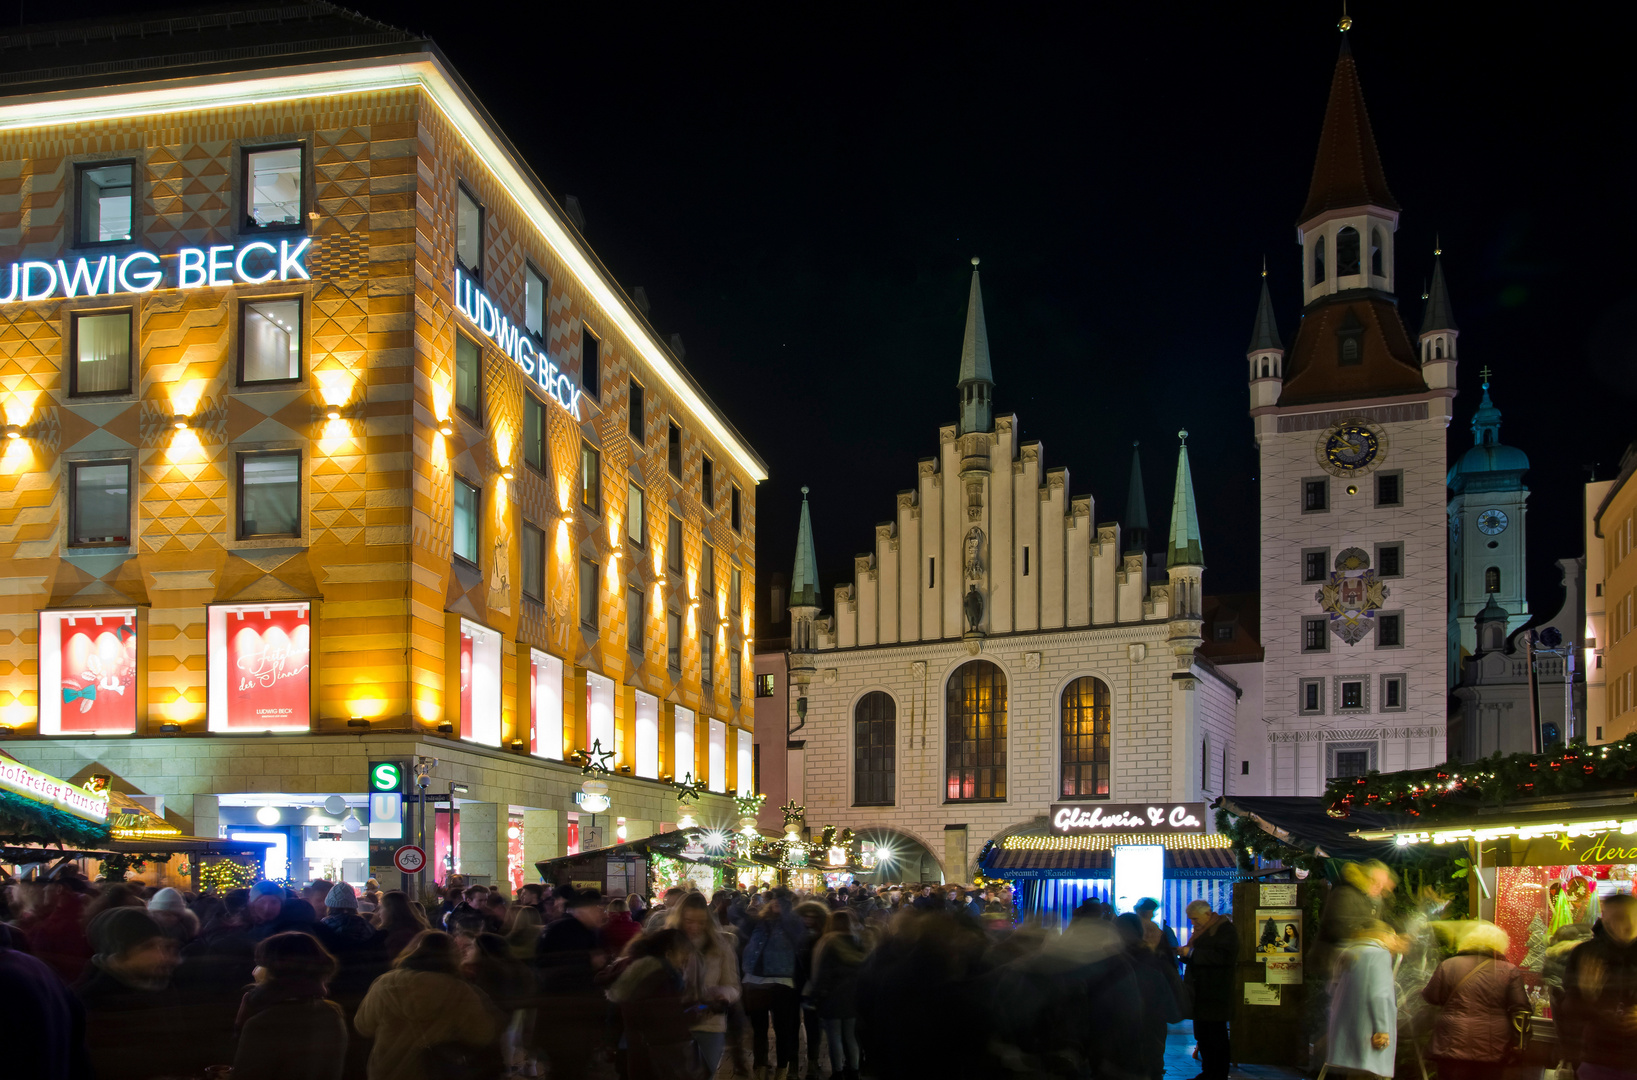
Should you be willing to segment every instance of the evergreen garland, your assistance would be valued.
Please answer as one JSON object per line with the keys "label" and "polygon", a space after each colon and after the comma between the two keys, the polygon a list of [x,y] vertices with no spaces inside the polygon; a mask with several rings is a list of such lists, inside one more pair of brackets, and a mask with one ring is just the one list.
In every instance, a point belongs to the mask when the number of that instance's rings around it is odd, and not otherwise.
{"label": "evergreen garland", "polygon": [[93,847],[106,844],[111,835],[109,825],[96,823],[63,810],[8,791],[0,791],[0,842],[15,844],[39,844],[63,847]]}

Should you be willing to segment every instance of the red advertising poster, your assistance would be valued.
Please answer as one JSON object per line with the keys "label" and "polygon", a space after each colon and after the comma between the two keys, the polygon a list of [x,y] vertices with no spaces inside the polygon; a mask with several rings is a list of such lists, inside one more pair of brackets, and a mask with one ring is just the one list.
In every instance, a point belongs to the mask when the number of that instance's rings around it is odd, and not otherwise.
{"label": "red advertising poster", "polygon": [[306,611],[302,609],[250,609],[226,613],[227,675],[226,728],[230,730],[265,730],[308,726],[310,637]]}
{"label": "red advertising poster", "polygon": [[135,731],[137,654],[134,620],[105,616],[99,619],[61,616],[60,629],[61,733]]}
{"label": "red advertising poster", "polygon": [[540,744],[539,740],[540,730],[539,720],[540,706],[538,689],[539,685],[539,664],[531,653],[529,672],[530,704],[530,752],[537,755],[540,751]]}
{"label": "red advertising poster", "polygon": [[460,718],[459,733],[461,738],[473,738],[473,729],[472,673],[473,665],[473,639],[471,633],[463,628],[460,637]]}

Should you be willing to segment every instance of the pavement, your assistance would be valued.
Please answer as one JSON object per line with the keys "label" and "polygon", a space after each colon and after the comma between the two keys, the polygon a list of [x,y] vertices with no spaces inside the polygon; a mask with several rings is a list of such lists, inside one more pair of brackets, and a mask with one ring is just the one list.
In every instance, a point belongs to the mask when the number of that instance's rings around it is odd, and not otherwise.
{"label": "pavement", "polygon": [[[1165,1080],[1192,1080],[1200,1074],[1199,1062],[1191,1056],[1195,1043],[1190,1020],[1168,1027],[1165,1060]],[[1301,1080],[1306,1074],[1300,1069],[1266,1065],[1235,1064],[1230,1073],[1230,1078],[1242,1077],[1246,1080]]]}

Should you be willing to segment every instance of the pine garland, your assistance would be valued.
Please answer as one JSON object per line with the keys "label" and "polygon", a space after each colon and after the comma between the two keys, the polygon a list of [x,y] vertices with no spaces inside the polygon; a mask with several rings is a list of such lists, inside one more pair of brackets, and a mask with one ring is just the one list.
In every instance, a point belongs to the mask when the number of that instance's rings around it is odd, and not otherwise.
{"label": "pine garland", "polygon": [[111,837],[110,826],[93,822],[66,811],[8,791],[0,791],[0,842],[16,844],[36,844],[84,848],[105,844]]}

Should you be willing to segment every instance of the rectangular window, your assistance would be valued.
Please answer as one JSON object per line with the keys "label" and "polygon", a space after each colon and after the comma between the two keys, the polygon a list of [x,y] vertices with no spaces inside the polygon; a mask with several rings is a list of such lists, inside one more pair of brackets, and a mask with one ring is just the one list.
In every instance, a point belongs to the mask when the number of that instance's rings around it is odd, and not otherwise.
{"label": "rectangular window", "polygon": [[643,489],[635,484],[628,482],[628,496],[626,530],[627,540],[638,546],[644,546],[646,542],[645,525],[645,494]]}
{"label": "rectangular window", "polygon": [[458,331],[455,336],[455,406],[474,423],[482,424],[482,401],[481,397],[482,351],[478,343]]}
{"label": "rectangular window", "polygon": [[1401,472],[1381,472],[1376,475],[1376,503],[1377,507],[1402,506],[1402,495]]}
{"label": "rectangular window", "polygon": [[699,584],[700,592],[705,595],[715,595],[715,550],[713,546],[705,542],[702,546],[701,568]]}
{"label": "rectangular window", "polygon": [[1364,685],[1362,681],[1356,680],[1344,680],[1340,683],[1339,694],[1339,706],[1341,710],[1361,710],[1365,707],[1364,700]]}
{"label": "rectangular window", "polygon": [[731,527],[736,532],[742,532],[741,495],[741,489],[734,484],[731,488]]}
{"label": "rectangular window", "polygon": [[714,490],[713,463],[709,457],[703,457],[701,468],[701,488],[703,505],[707,512],[714,511]]}
{"label": "rectangular window", "polygon": [[132,312],[120,311],[75,314],[72,321],[72,342],[71,396],[124,393],[131,389],[132,332]]}
{"label": "rectangular window", "polygon": [[772,674],[757,674],[755,678],[755,692],[757,697],[771,697],[775,695],[776,687],[776,677]]}
{"label": "rectangular window", "polygon": [[681,617],[677,611],[668,611],[667,616],[667,666],[671,671],[680,671]]}
{"label": "rectangular window", "polygon": [[667,464],[668,470],[673,477],[680,479],[682,474],[682,451],[681,430],[679,426],[672,421],[668,429]]}
{"label": "rectangular window", "polygon": [[456,227],[456,258],[460,265],[470,276],[481,281],[483,270],[484,236],[484,210],[475,198],[462,186],[457,189]]}
{"label": "rectangular window", "polygon": [[564,743],[563,718],[563,661],[559,658],[535,649],[530,649],[530,667],[531,753],[537,756],[559,760],[563,759]]}
{"label": "rectangular window", "polygon": [[729,659],[730,681],[730,696],[736,699],[741,696],[742,688],[742,661],[735,649],[733,654]]}
{"label": "rectangular window", "polygon": [[674,747],[670,768],[675,780],[693,779],[699,775],[696,759],[695,713],[678,704],[674,709],[673,724]]}
{"label": "rectangular window", "polygon": [[645,594],[641,588],[629,588],[627,593],[626,624],[627,643],[630,650],[641,653],[645,644],[644,622],[645,616]]}
{"label": "rectangular window", "polygon": [[599,566],[593,559],[582,558],[580,562],[579,583],[579,597],[580,621],[583,627],[596,631],[599,625]]}
{"label": "rectangular window", "polygon": [[582,505],[587,511],[600,516],[601,496],[601,471],[600,452],[586,443],[582,443],[580,478],[582,493]]}
{"label": "rectangular window", "polygon": [[1377,572],[1379,577],[1400,577],[1404,574],[1403,565],[1403,544],[1385,544],[1377,546]]}
{"label": "rectangular window", "polygon": [[452,497],[453,555],[475,566],[478,556],[481,494],[478,488],[457,476],[452,481]]}
{"label": "rectangular window", "polygon": [[1248,760],[1242,760],[1241,765],[1241,775],[1249,775],[1249,766],[1250,764]]}
{"label": "rectangular window", "polygon": [[594,401],[600,400],[600,341],[592,332],[589,327],[582,324],[582,365],[581,384],[585,395]]}
{"label": "rectangular window", "polygon": [[1230,622],[1226,624],[1219,624],[1214,627],[1214,634],[1215,640],[1224,642],[1232,640],[1233,634],[1233,626]]}
{"label": "rectangular window", "polygon": [[708,763],[709,770],[708,789],[715,792],[725,792],[727,788],[727,731],[725,722],[717,719],[709,719],[709,734]]}
{"label": "rectangular window", "polygon": [[587,748],[595,752],[616,750],[617,726],[615,715],[615,685],[611,679],[589,671],[585,675],[585,699],[586,737],[595,745]]}
{"label": "rectangular window", "polygon": [[633,693],[635,745],[633,759],[635,776],[656,780],[659,774],[659,699],[655,696],[636,689]]}
{"label": "rectangular window", "polygon": [[741,610],[741,570],[737,567],[732,567],[730,571],[729,618],[738,618]]}
{"label": "rectangular window", "polygon": [[73,462],[69,466],[71,517],[69,545],[75,547],[110,545],[128,545],[130,540],[130,461]]}
{"label": "rectangular window", "polygon": [[299,298],[245,302],[241,308],[240,382],[244,384],[299,380],[302,376],[302,304]]}
{"label": "rectangular window", "polygon": [[714,681],[714,672],[715,636],[709,631],[701,630],[701,682],[710,686]]}
{"label": "rectangular window", "polygon": [[549,283],[544,276],[531,265],[526,265],[524,273],[525,290],[524,303],[524,328],[538,340],[543,340],[545,336],[549,299]]}
{"label": "rectangular window", "polygon": [[1303,619],[1303,632],[1302,651],[1307,652],[1328,651],[1328,619],[1324,617],[1309,617]]}
{"label": "rectangular window", "polygon": [[680,519],[673,515],[668,518],[667,553],[668,567],[670,571],[680,574],[683,569],[683,560],[682,523]]}
{"label": "rectangular window", "polygon": [[83,245],[128,241],[134,236],[134,164],[130,162],[100,162],[78,166],[78,244]]}
{"label": "rectangular window", "polygon": [[1309,715],[1323,713],[1323,684],[1322,680],[1309,679],[1300,681],[1299,713]]}
{"label": "rectangular window", "polygon": [[936,557],[929,557],[928,586],[929,589],[936,587]]}
{"label": "rectangular window", "polygon": [[238,454],[239,515],[238,539],[285,536],[298,538],[301,534],[300,523],[301,455],[298,450],[243,453]]}
{"label": "rectangular window", "polygon": [[522,453],[526,464],[539,471],[544,471],[544,438],[546,427],[545,404],[532,394],[525,392],[523,399],[523,426]]}
{"label": "rectangular window", "polygon": [[738,795],[747,796],[757,793],[754,780],[757,769],[753,736],[751,732],[742,728],[735,728],[737,744],[736,780]]}
{"label": "rectangular window", "polygon": [[1303,562],[1303,581],[1307,583],[1322,582],[1327,580],[1329,575],[1329,548],[1305,549],[1302,554]]}
{"label": "rectangular window", "polygon": [[628,435],[640,446],[645,445],[645,388],[633,379],[629,384],[628,407]]}
{"label": "rectangular window", "polygon": [[1022,550],[1022,576],[1027,577],[1030,573],[1030,550],[1028,546],[1024,546]]}
{"label": "rectangular window", "polygon": [[1303,480],[1303,492],[1302,511],[1306,513],[1327,511],[1328,507],[1328,498],[1329,480],[1325,478]]}
{"label": "rectangular window", "polygon": [[1406,699],[1406,676],[1401,674],[1383,676],[1381,688],[1381,707],[1383,711],[1402,711],[1407,708]]}
{"label": "rectangular window", "polygon": [[542,530],[525,521],[522,526],[521,561],[521,585],[524,595],[538,601],[544,600],[545,550],[544,534]]}
{"label": "rectangular window", "polygon": [[1369,752],[1365,750],[1339,750],[1332,753],[1335,764],[1332,779],[1365,777],[1369,770]]}
{"label": "rectangular window", "polygon": [[1378,612],[1376,616],[1377,624],[1377,648],[1394,648],[1403,646],[1403,615],[1399,613],[1382,613]]}
{"label": "rectangular window", "polygon": [[299,145],[245,151],[245,229],[299,228],[302,224],[303,198],[303,153]]}

